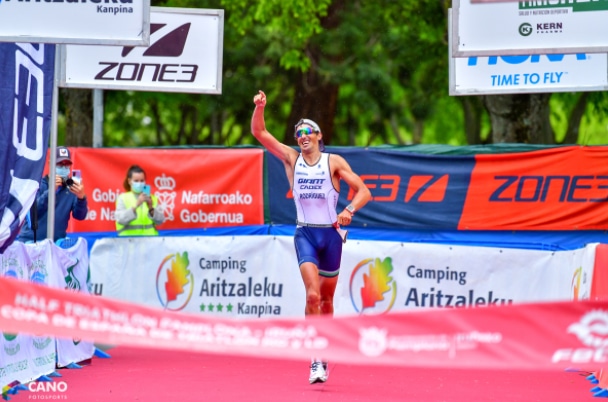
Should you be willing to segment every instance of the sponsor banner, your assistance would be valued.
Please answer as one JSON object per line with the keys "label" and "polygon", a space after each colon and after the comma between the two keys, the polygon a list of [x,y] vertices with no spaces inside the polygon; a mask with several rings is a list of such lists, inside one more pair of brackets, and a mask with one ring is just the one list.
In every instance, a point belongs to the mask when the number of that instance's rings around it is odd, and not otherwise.
{"label": "sponsor banner", "polygon": [[[75,292],[80,292],[85,294],[89,294],[88,284],[89,264],[89,259],[87,241],[83,238],[78,238],[75,244],[66,249],[52,245],[51,250],[53,254],[54,266],[52,273],[55,282],[53,286]],[[83,340],[78,337],[60,338],[56,340],[57,367],[66,367],[72,363],[78,363],[90,358],[94,355],[95,349],[94,344],[90,341]]]}
{"label": "sponsor banner", "polygon": [[[343,156],[372,192],[372,201],[355,214],[352,225],[359,226],[413,228],[419,229],[434,228],[455,229],[458,224],[467,193],[471,173],[475,163],[474,156],[438,156],[379,149],[334,148],[328,147],[328,151]],[[270,221],[276,224],[295,224],[296,216],[295,206],[282,162],[267,151],[267,156],[269,190]],[[343,209],[352,199],[354,194],[343,181],[337,210]]]}
{"label": "sponsor banner", "polygon": [[[512,230],[602,230],[608,226],[608,166],[603,162],[608,156],[608,148],[569,146],[519,153],[462,155],[431,155],[415,154],[396,150],[328,148],[329,152],[334,152],[344,157],[356,173],[360,175],[372,193],[372,201],[355,214],[352,225],[357,226],[409,229]],[[272,224],[295,224],[296,211],[283,165],[277,158],[267,153],[269,191],[269,213]],[[341,190],[338,209],[343,209],[354,196],[345,185]]]}
{"label": "sponsor banner", "polygon": [[581,249],[565,251],[552,251],[427,244],[360,241],[347,241],[344,249],[339,280],[334,299],[336,315],[375,314],[411,309],[474,307],[505,305],[523,303],[589,299],[594,269],[596,243]]}
{"label": "sponsor banner", "polygon": [[[449,69],[450,95],[467,95],[552,92],[600,91],[608,89],[608,54],[604,53],[593,54],[579,53],[575,54],[507,55],[495,56],[450,57]],[[453,39],[451,29],[449,34],[450,47]]]}
{"label": "sponsor banner", "polygon": [[[51,128],[51,109],[54,73],[55,45],[20,43],[0,43],[0,254],[9,246],[17,235],[35,198],[45,161]],[[2,3],[0,7],[0,16],[4,15],[3,8],[6,4]],[[0,23],[1,29],[5,27]]]}
{"label": "sponsor banner", "polygon": [[78,337],[102,343],[217,353],[224,353],[271,358],[308,360],[313,355],[348,364],[374,364],[425,367],[512,369],[560,369],[583,365],[589,369],[599,368],[606,364],[606,334],[596,328],[608,322],[608,303],[591,301],[530,304],[470,309],[463,308],[447,310],[430,309],[423,314],[409,312],[351,317],[259,320],[240,320],[222,319],[203,314],[186,314],[26,283],[10,278],[0,278],[0,326],[8,331],[29,333],[46,332],[61,337]]}
{"label": "sponsor banner", "polygon": [[123,185],[129,167],[134,164],[140,165],[146,172],[146,182],[151,185],[152,192],[158,199],[164,210],[166,221],[158,228],[162,230],[255,225],[264,223],[263,187],[262,183],[263,153],[261,149],[115,149],[73,148],[73,169],[80,169],[88,200],[89,212],[85,221],[70,220],[68,232],[112,232],[116,230],[114,214],[117,196],[126,191]]}
{"label": "sponsor banner", "polygon": [[[410,309],[493,306],[528,302],[590,299],[596,243],[577,250],[559,251],[532,250],[355,240],[348,240],[344,246],[340,275],[334,299],[336,315],[373,314]],[[107,238],[96,241],[91,251],[91,286],[95,294],[170,310],[203,313],[235,318],[301,317],[305,307],[305,291],[301,281],[292,236],[255,236],[177,237],[154,237],[137,239],[137,244],[127,238]]]}
{"label": "sponsor banner", "polygon": [[452,55],[455,57],[505,55],[564,53],[608,53],[608,26],[605,22],[608,15],[608,3],[604,1],[574,0],[551,0],[507,2],[487,4],[472,4],[472,0],[453,0],[454,21],[452,31],[453,38]]}
{"label": "sponsor banner", "polygon": [[136,243],[126,238],[107,238],[96,241],[91,251],[91,286],[95,294],[173,311],[213,314],[237,318],[275,318],[281,316],[301,316],[304,311],[305,294],[293,248],[293,239],[288,245],[282,237],[256,236],[180,237],[153,237],[137,239]]}
{"label": "sponsor banner", "polygon": [[150,16],[150,45],[145,47],[122,46],[68,45],[61,49],[65,52],[61,72],[61,87],[96,88],[115,90],[134,90],[222,94],[223,27],[224,15],[223,10],[153,7]]}
{"label": "sponsor banner", "polygon": [[145,45],[149,44],[150,26],[149,18],[150,10],[150,0],[44,0],[2,0],[0,4],[0,41],[13,42],[79,43],[94,44],[118,44]]}
{"label": "sponsor banner", "polygon": [[[0,388],[16,380],[25,383],[53,372],[55,368],[55,338],[44,331],[37,331],[29,333],[8,332],[6,328],[0,326],[3,330],[0,340]],[[50,252],[51,243],[49,239],[35,244],[24,244],[16,241],[0,255],[0,277],[13,278],[24,284],[28,282],[38,284],[42,286],[48,286],[51,281],[50,277],[53,270],[53,258]]]}
{"label": "sponsor banner", "polygon": [[472,173],[466,199],[458,228],[462,230],[490,229],[509,230],[535,229],[540,230],[602,230],[608,226],[608,167],[604,162],[608,156],[608,147],[583,147],[573,146],[525,153],[497,155],[477,155],[475,168]]}

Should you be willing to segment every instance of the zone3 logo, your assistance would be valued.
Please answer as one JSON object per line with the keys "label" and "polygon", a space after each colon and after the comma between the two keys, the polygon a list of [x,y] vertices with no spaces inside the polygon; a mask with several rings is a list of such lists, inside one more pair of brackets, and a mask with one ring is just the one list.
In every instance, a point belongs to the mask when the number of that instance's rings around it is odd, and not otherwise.
{"label": "zone3 logo", "polygon": [[[404,202],[416,202],[439,203],[444,200],[449,180],[449,174],[439,175],[415,175],[410,177],[404,198]],[[372,198],[374,202],[394,202],[398,197],[401,181],[400,175],[360,175],[361,178],[373,194]],[[354,191],[350,188],[347,200],[352,200],[354,196]],[[294,197],[290,189],[285,197],[290,199]]]}
{"label": "zone3 logo", "polygon": [[[449,180],[449,174],[442,175],[415,175],[410,177],[404,198],[404,202],[441,202],[444,200]],[[392,202],[396,200],[398,195],[401,181],[401,177],[397,175],[360,175],[361,178],[372,193],[382,192],[387,195],[374,195],[373,201],[378,202]],[[349,201],[354,197],[354,191],[350,188],[348,196]]]}
{"label": "zone3 logo", "polygon": [[[144,63],[135,61],[130,62],[102,61],[98,64],[103,67],[95,76],[95,80],[128,81],[177,82],[195,82],[199,65],[193,64],[183,64],[154,62]],[[181,56],[184,50],[190,29],[192,23],[185,23],[165,34],[166,30],[171,28],[166,24],[159,24],[153,23],[150,25],[151,39],[164,34],[143,51],[142,57],[159,57],[173,58]],[[136,47],[132,46],[126,46],[122,48],[121,57],[128,57]]]}

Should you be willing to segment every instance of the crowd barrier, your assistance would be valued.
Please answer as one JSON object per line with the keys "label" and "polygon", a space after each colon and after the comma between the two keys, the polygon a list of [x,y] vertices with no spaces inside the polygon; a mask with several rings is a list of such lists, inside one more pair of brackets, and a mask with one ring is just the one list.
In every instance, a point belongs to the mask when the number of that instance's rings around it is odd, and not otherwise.
{"label": "crowd barrier", "polygon": [[[73,243],[62,242],[58,245],[46,240],[36,243],[13,242],[0,256],[2,277],[40,285],[89,295],[88,285],[89,259],[86,239],[80,238]],[[26,383],[44,376],[52,375],[57,368],[71,367],[92,357],[95,351],[94,342],[81,339],[76,335],[58,338],[49,332],[43,331],[30,333],[9,331],[6,326],[2,326],[2,335],[0,342],[0,388],[15,382]]]}

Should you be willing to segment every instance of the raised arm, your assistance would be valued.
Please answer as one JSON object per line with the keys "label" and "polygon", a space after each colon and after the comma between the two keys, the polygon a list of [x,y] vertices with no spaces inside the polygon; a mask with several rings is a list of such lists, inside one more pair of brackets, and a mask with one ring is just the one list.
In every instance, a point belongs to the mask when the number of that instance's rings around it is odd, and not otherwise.
{"label": "raised arm", "polygon": [[264,117],[264,111],[266,103],[266,96],[264,92],[260,90],[253,100],[256,106],[252,116],[251,127],[251,132],[262,145],[270,152],[286,164],[292,167],[299,153],[294,149],[280,142],[266,129]]}

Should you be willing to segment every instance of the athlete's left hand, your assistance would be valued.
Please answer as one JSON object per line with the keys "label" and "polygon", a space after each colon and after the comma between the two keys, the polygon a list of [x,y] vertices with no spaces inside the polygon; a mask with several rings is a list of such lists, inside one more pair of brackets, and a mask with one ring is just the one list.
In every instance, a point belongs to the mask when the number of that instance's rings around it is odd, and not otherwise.
{"label": "athlete's left hand", "polygon": [[336,217],[338,218],[338,222],[341,226],[345,226],[350,224],[352,221],[352,214],[349,212],[345,210],[344,210]]}

